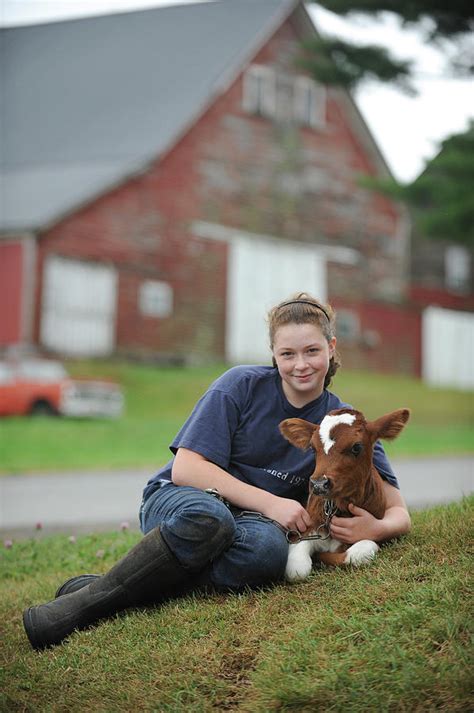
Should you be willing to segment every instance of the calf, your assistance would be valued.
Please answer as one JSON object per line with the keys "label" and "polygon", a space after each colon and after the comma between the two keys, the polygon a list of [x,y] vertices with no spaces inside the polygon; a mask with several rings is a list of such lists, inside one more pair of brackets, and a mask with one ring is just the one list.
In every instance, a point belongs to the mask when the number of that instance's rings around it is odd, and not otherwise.
{"label": "calf", "polygon": [[372,462],[374,444],[379,438],[394,439],[399,435],[409,418],[409,409],[400,409],[368,423],[361,412],[346,408],[329,412],[319,426],[298,418],[288,419],[280,423],[280,429],[284,437],[295,446],[304,450],[312,447],[316,456],[316,466],[309,483],[309,495],[306,507],[313,520],[312,539],[305,539],[306,535],[296,544],[291,544],[285,576],[288,581],[299,581],[305,579],[311,572],[313,553],[321,553],[319,559],[327,564],[340,565],[362,565],[373,559],[379,548],[375,541],[363,540],[348,546],[330,536],[330,520],[333,515],[351,517],[348,507],[351,503],[368,511],[376,518],[382,518],[386,508],[382,479]]}

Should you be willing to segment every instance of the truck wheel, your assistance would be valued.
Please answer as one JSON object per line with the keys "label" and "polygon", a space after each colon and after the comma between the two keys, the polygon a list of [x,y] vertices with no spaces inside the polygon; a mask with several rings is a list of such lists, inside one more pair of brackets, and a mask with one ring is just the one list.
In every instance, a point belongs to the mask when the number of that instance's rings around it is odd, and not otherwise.
{"label": "truck wheel", "polygon": [[30,414],[34,416],[47,416],[49,417],[57,415],[57,411],[54,408],[48,401],[44,400],[39,400],[33,404],[30,410]]}

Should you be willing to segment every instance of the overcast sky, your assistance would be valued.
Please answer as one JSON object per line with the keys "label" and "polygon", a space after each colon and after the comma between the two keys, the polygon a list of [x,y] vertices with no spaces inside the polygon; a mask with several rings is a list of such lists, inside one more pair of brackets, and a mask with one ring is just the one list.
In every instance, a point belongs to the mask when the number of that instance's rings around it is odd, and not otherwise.
{"label": "overcast sky", "polygon": [[[401,181],[412,181],[423,168],[425,161],[436,154],[440,141],[451,133],[463,131],[467,126],[469,118],[474,116],[474,81],[447,78],[444,71],[444,54],[426,43],[416,31],[401,30],[395,17],[387,14],[379,21],[359,18],[350,22],[313,5],[307,6],[319,30],[324,33],[336,34],[357,41],[382,44],[400,58],[416,60],[417,75],[414,83],[419,93],[416,98],[408,97],[397,90],[376,83],[364,85],[356,93],[355,98],[394,175]],[[185,3],[181,0],[0,0],[0,23],[5,26],[35,23],[102,13]],[[186,0],[192,2],[203,0]]]}

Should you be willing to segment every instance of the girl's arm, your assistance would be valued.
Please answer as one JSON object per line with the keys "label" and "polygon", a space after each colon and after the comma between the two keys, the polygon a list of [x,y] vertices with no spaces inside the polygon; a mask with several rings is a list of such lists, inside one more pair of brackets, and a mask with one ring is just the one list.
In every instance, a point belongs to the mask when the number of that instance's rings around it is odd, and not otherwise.
{"label": "girl's arm", "polygon": [[411,520],[405,502],[398,489],[384,481],[383,486],[387,505],[383,519],[377,519],[367,511],[354,505],[349,506],[353,518],[333,517],[331,525],[331,535],[342,542],[351,544],[363,539],[369,539],[379,542],[397,537],[407,533],[411,526]]}
{"label": "girl's arm", "polygon": [[172,479],[174,484],[180,486],[192,486],[204,490],[210,488],[216,489],[224,498],[234,505],[245,510],[257,511],[269,518],[275,520],[285,528],[305,532],[311,524],[311,517],[299,502],[286,498],[282,498],[264,490],[238,480],[217,465],[212,463],[196,452],[183,448],[178,448],[172,467]]}

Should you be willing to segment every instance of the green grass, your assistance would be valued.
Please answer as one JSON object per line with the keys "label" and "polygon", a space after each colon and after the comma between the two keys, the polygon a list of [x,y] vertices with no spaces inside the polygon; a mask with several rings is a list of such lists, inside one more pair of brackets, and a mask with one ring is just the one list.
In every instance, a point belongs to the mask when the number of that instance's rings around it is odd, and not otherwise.
{"label": "green grass", "polygon": [[66,644],[40,653],[31,650],[21,624],[22,608],[51,598],[59,582],[79,571],[104,571],[139,538],[130,532],[80,537],[74,545],[63,536],[18,542],[0,555],[1,686],[0,711],[94,711],[108,713],[127,711],[153,711],[172,713],[238,710],[243,713],[338,711],[367,712],[472,711],[472,598],[471,557],[467,546],[473,526],[474,497],[455,504],[413,514],[413,529],[408,537],[384,547],[374,564],[362,570],[316,569],[306,583],[232,595],[191,595],[156,608],[129,611],[83,632],[75,632]]}
{"label": "green grass", "polygon": [[[173,368],[133,365],[121,362],[74,362],[68,365],[74,375],[109,377],[122,383],[126,399],[126,413],[117,421],[90,420],[86,421],[55,418],[9,418],[0,420],[0,473],[14,473],[35,470],[144,467],[157,468],[170,458],[168,446],[200,396],[211,382],[226,368],[222,365],[196,368]],[[342,372],[335,379],[333,389],[342,398],[364,412],[368,418],[374,418],[403,405],[412,408],[412,419],[400,438],[386,447],[391,457],[426,455],[448,455],[474,452],[474,394],[451,390],[430,388],[415,379],[362,372]]]}

